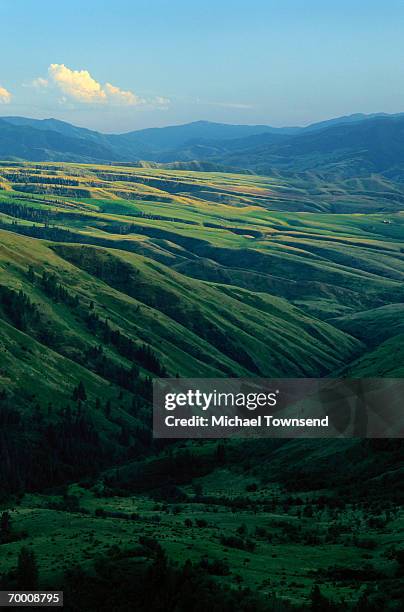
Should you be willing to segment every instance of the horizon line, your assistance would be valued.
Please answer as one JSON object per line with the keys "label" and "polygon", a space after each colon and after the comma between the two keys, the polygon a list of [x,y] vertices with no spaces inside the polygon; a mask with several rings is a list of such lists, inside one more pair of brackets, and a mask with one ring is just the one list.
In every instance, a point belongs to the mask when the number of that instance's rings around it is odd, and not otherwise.
{"label": "horizon line", "polygon": [[325,123],[340,119],[351,119],[354,117],[373,118],[380,117],[394,117],[404,115],[404,111],[396,113],[388,113],[380,111],[369,113],[357,112],[346,115],[338,115],[301,125],[286,125],[274,126],[268,123],[231,123],[199,119],[187,122],[175,123],[169,124],[162,126],[151,126],[142,128],[132,129],[122,132],[106,132],[99,130],[93,129],[51,116],[42,118],[30,117],[23,115],[0,115],[0,120],[15,119],[25,119],[35,121],[55,121],[92,132],[108,135],[121,135],[149,130],[161,130],[169,128],[183,127],[198,124],[203,124],[227,126],[242,127],[241,126],[267,128],[276,130],[297,129],[304,129],[308,127]]}

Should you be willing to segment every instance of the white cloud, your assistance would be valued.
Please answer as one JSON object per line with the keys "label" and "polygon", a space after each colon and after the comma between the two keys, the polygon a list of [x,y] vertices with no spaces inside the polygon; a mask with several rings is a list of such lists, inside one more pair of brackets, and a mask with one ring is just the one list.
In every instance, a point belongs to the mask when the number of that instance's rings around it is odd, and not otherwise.
{"label": "white cloud", "polygon": [[11,93],[5,88],[1,86],[0,87],[0,104],[7,104],[11,102]]}
{"label": "white cloud", "polygon": [[39,88],[44,88],[48,87],[49,83],[50,82],[46,79],[42,77],[38,77],[34,79],[33,79],[30,84],[32,87]]}
{"label": "white cloud", "polygon": [[49,76],[53,83],[66,95],[80,102],[89,103],[97,103],[106,101],[106,94],[99,83],[93,78],[87,70],[72,70],[63,64],[51,64],[48,70]]}
{"label": "white cloud", "polygon": [[125,105],[137,105],[146,103],[147,101],[130,91],[125,91],[107,82],[104,87],[104,91],[108,99],[113,102]]}
{"label": "white cloud", "polygon": [[138,106],[150,104],[166,105],[170,101],[166,98],[158,97],[151,101],[147,100],[128,90],[124,90],[108,82],[103,85],[95,80],[91,75],[88,70],[73,70],[62,64],[51,64],[48,69],[49,81],[41,78],[35,79],[36,87],[45,87],[49,84],[55,85],[63,94],[63,102],[69,99],[84,103],[97,103],[124,106]]}

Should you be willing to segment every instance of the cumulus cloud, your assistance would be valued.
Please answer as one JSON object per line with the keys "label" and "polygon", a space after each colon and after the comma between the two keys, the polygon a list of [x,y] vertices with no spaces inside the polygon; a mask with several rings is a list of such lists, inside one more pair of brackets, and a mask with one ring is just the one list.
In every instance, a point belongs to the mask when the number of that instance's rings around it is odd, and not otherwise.
{"label": "cumulus cloud", "polygon": [[116,103],[119,103],[125,105],[134,105],[143,104],[147,101],[130,91],[125,91],[107,82],[104,87],[104,91],[108,99]]}
{"label": "cumulus cloud", "polygon": [[[46,79],[36,79],[38,88],[46,86],[50,83],[54,85],[63,93],[63,100],[71,99],[83,103],[96,103],[126,106],[136,106],[145,105],[150,102],[131,91],[124,90],[108,82],[103,85],[94,79],[88,70],[73,70],[63,64],[51,64],[48,69],[49,83]],[[161,104],[167,104],[168,100],[164,98],[159,98]]]}
{"label": "cumulus cloud", "polygon": [[59,87],[64,94],[78,101],[86,103],[105,102],[107,97],[105,92],[100,85],[90,74],[87,70],[72,70],[63,64],[51,64],[48,70],[49,76],[53,83]]}
{"label": "cumulus cloud", "polygon": [[7,104],[11,102],[11,93],[5,88],[1,86],[0,87],[0,103],[5,104]]}

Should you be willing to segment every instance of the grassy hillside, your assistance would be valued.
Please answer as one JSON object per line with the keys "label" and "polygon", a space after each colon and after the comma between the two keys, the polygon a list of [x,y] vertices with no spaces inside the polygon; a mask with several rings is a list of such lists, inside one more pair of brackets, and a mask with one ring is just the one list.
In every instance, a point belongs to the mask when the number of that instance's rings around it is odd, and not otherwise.
{"label": "grassy hillside", "polygon": [[[0,173],[0,421],[8,435],[0,433],[0,497],[4,512],[11,512],[12,528],[0,535],[0,548],[4,558],[0,579],[5,588],[16,584],[15,568],[21,545],[28,544],[36,553],[43,586],[65,582],[66,591],[96,578],[105,564],[130,566],[142,584],[149,584],[138,568],[169,562],[191,560],[187,570],[172,566],[173,577],[179,572],[199,574],[206,576],[203,598],[215,585],[223,587],[223,601],[239,588],[248,587],[260,599],[244,609],[301,609],[313,599],[313,584],[320,583],[323,596],[337,603],[343,599],[352,609],[362,597],[376,602],[381,590],[393,592],[391,610],[399,609],[401,509],[397,490],[402,471],[400,442],[373,445],[363,441],[269,441],[167,445],[150,437],[151,378],[157,376],[250,377],[403,376],[404,366],[402,311],[404,302],[404,217],[400,190],[382,176],[333,183],[317,178],[289,178],[117,165],[1,162]],[[103,602],[90,600],[79,609],[102,609]],[[77,563],[82,567],[74,579],[63,572]],[[357,570],[365,562],[367,577]]]}

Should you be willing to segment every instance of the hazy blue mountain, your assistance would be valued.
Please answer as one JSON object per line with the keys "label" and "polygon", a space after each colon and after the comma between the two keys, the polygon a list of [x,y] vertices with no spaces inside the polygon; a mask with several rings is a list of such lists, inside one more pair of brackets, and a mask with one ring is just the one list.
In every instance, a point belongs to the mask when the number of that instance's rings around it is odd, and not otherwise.
{"label": "hazy blue mountain", "polygon": [[208,162],[216,166],[266,173],[276,170],[293,172],[312,171],[345,177],[383,172],[400,179],[404,176],[404,114],[390,115],[381,113],[372,115],[357,114],[317,123],[304,128],[290,127],[278,128],[262,125],[233,125],[200,121],[182,125],[147,129],[120,134],[103,134],[53,119],[38,120],[20,117],[3,117],[0,121],[0,158],[7,159],[47,160],[89,162],[136,162],[142,160],[162,163],[183,162]]}
{"label": "hazy blue mountain", "polygon": [[395,116],[379,116],[365,120],[336,124],[316,130],[305,130],[294,136],[283,139],[275,143],[268,141],[265,135],[261,135],[254,146],[251,140],[240,141],[238,151],[228,151],[222,162],[240,165],[262,172],[274,168],[292,171],[311,170],[332,172],[347,176],[369,174],[373,172],[404,175],[404,115]]}
{"label": "hazy blue mountain", "polygon": [[[3,158],[18,156],[28,159],[44,159],[44,138],[31,130],[56,133],[69,138],[77,139],[81,141],[77,143],[52,140],[51,146],[45,148],[49,153],[48,159],[62,159],[78,161],[82,160],[84,141],[96,144],[93,160],[120,160],[135,161],[148,158],[153,161],[163,161],[166,153],[186,147],[189,143],[201,140],[219,142],[265,133],[290,135],[298,132],[301,128],[274,128],[263,125],[252,126],[224,124],[200,121],[182,125],[146,129],[120,134],[105,134],[72,125],[66,122],[53,119],[40,120],[22,117],[3,117],[2,122],[19,129],[15,131],[13,144],[6,134],[6,126],[2,123],[0,134],[0,154]],[[177,156],[169,154],[170,161],[174,161]],[[28,147],[23,129],[27,129]],[[9,128],[7,134],[12,135]],[[34,143],[37,136],[38,144]],[[64,157],[69,152],[69,158]],[[87,160],[87,150],[85,156]]]}
{"label": "hazy blue mountain", "polygon": [[58,120],[52,118],[46,119],[37,119],[14,116],[2,117],[2,120],[10,124],[17,126],[25,126],[44,131],[54,131],[69,137],[88,138],[92,138],[96,139],[100,138],[104,138],[104,134],[84,128],[75,126],[67,122]]}
{"label": "hazy blue mountain", "polygon": [[[356,123],[360,121],[364,121],[380,117],[386,117],[393,116],[385,113],[374,113],[370,114],[358,113],[354,113],[354,114],[338,117],[311,124],[304,128],[304,131],[313,131],[338,125],[343,124]],[[393,115],[398,116],[400,115]]]}
{"label": "hazy blue mountain", "polygon": [[103,144],[102,137],[98,140],[91,137],[80,137],[70,136],[51,129],[38,129],[29,125],[11,123],[0,119],[0,159],[19,159],[35,161],[80,161],[84,162],[120,160],[119,154],[112,149],[108,144]]}
{"label": "hazy blue mountain", "polygon": [[182,145],[195,139],[214,140],[227,140],[255,135],[265,133],[271,133],[294,134],[302,129],[298,127],[292,127],[276,128],[264,125],[237,125],[217,123],[206,121],[198,121],[190,123],[159,128],[153,128],[134,131],[124,134],[113,136],[114,139],[124,139],[128,142],[139,143],[158,148],[171,149]]}

